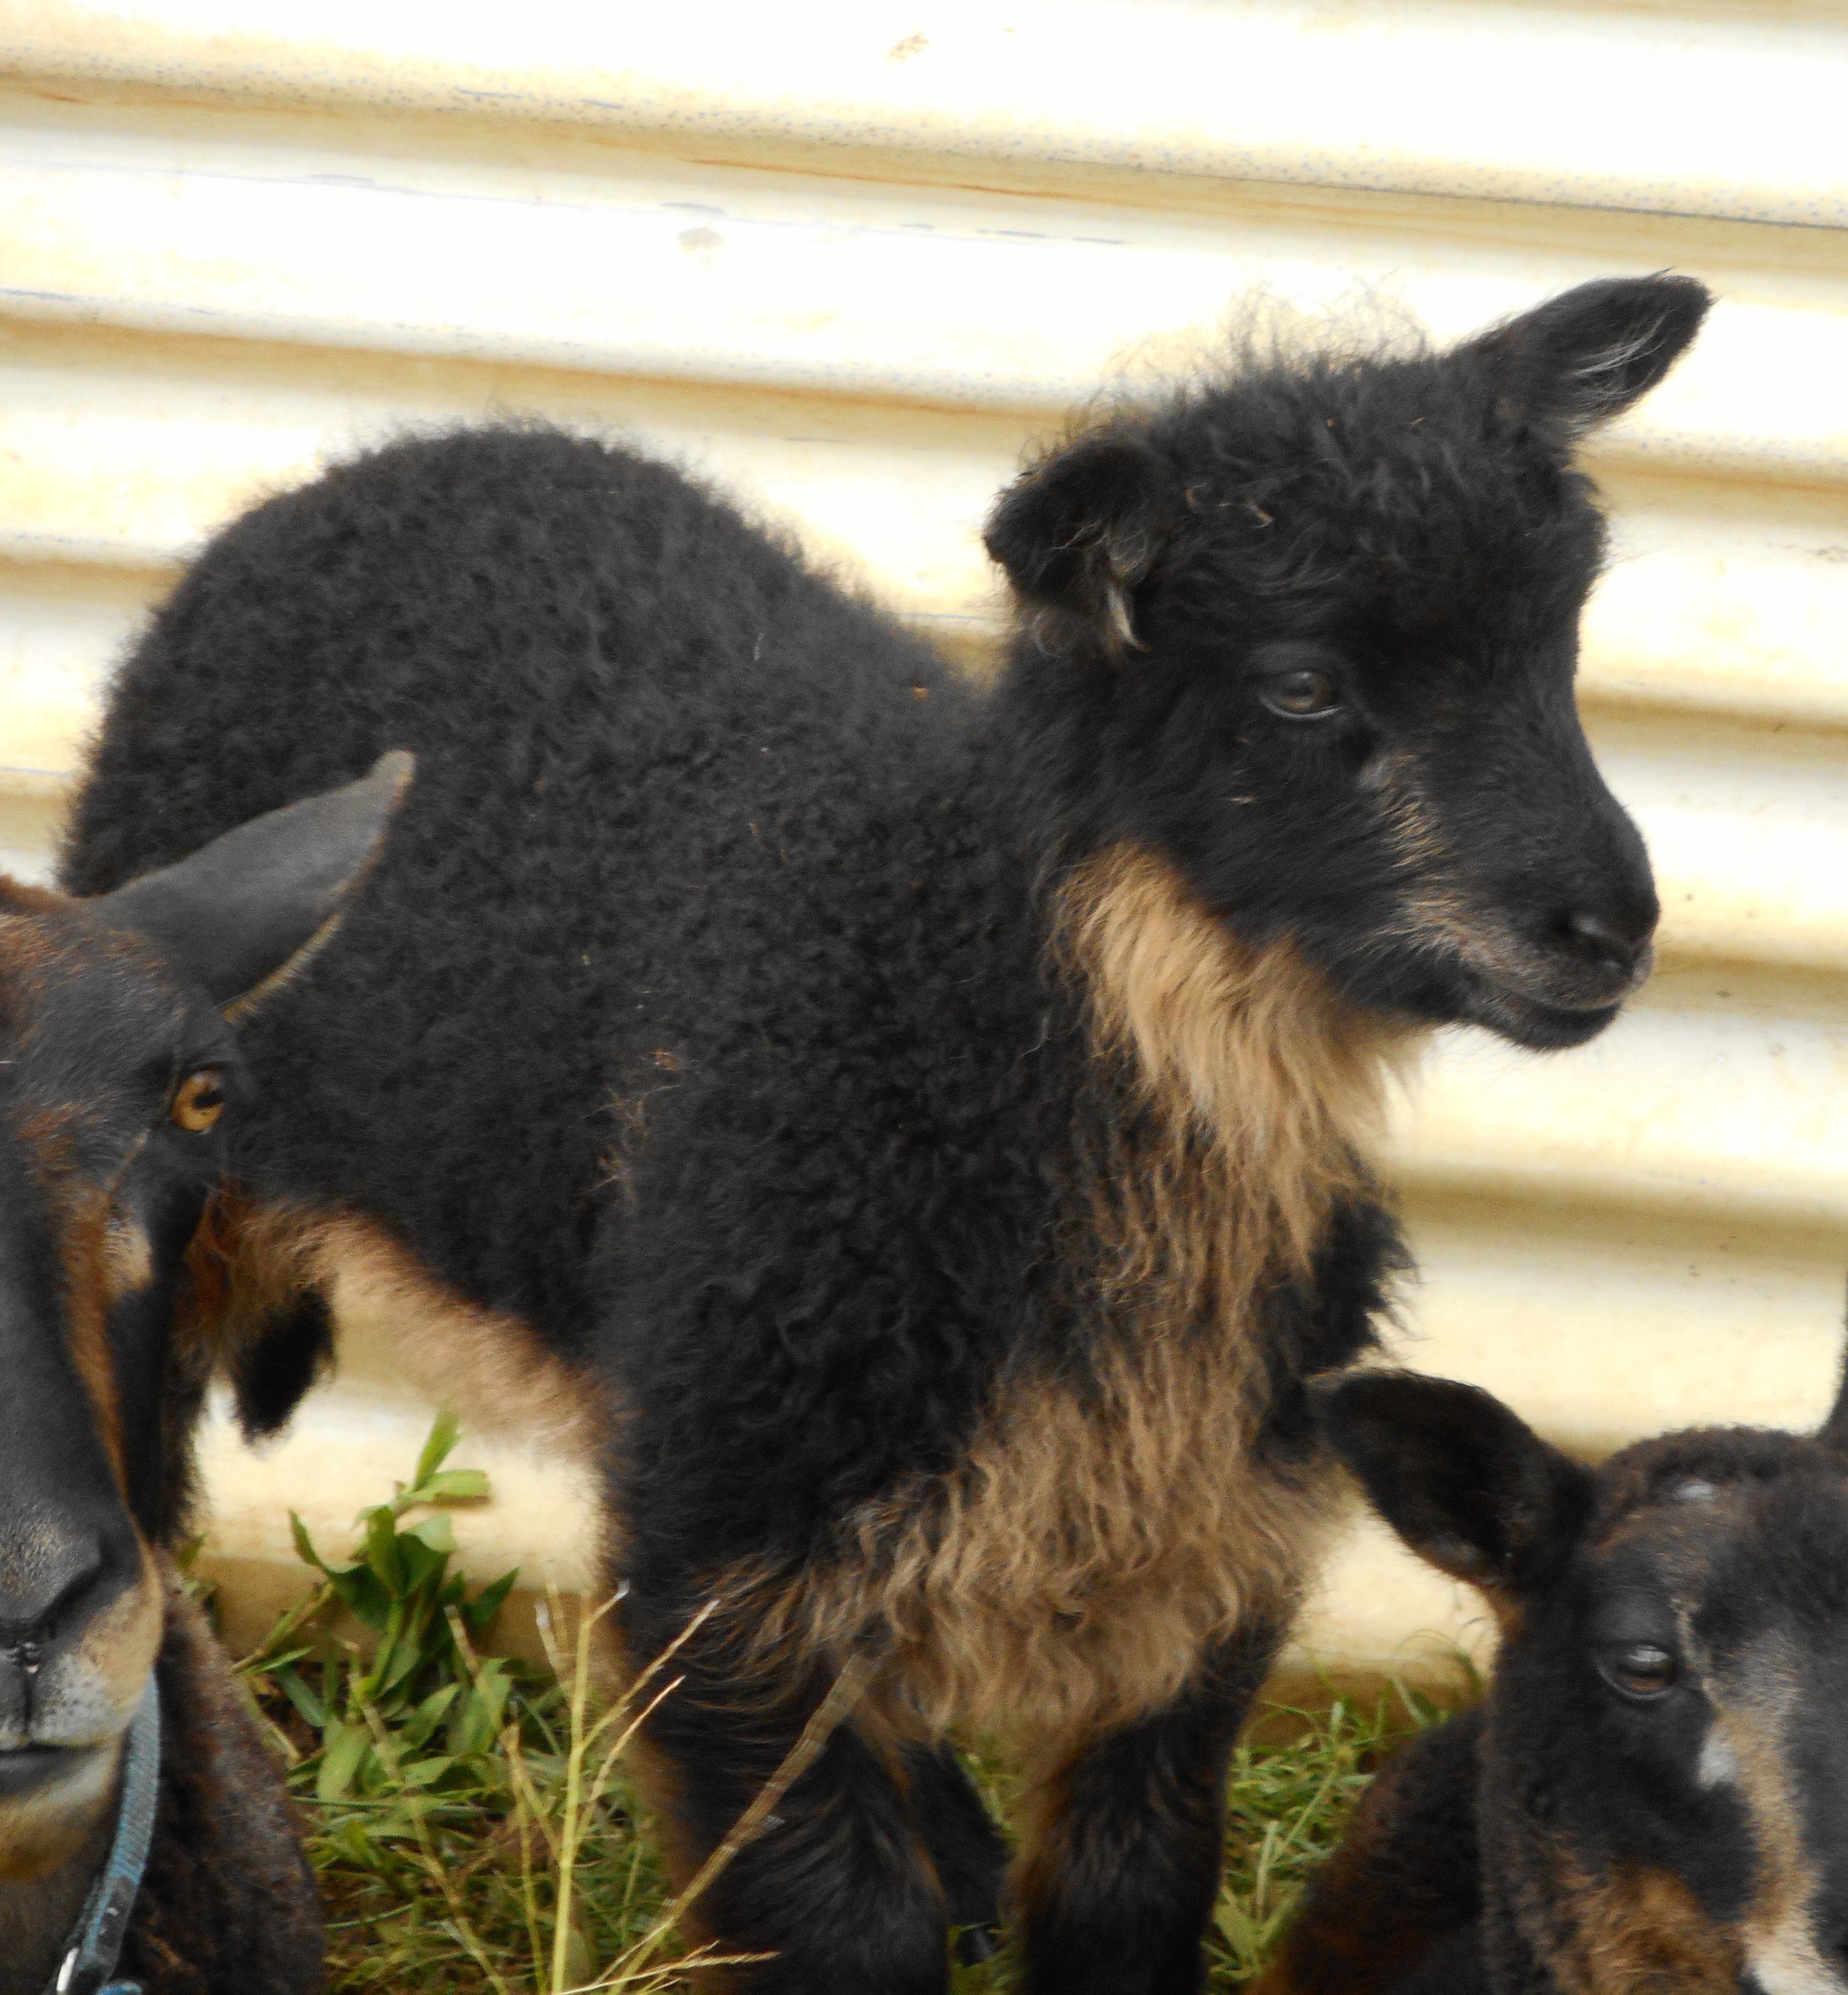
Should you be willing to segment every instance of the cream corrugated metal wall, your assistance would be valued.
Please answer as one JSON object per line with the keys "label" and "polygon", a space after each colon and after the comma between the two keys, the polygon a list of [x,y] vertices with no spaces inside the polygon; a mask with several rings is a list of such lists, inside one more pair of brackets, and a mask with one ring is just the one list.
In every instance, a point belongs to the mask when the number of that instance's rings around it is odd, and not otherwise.
{"label": "cream corrugated metal wall", "polygon": [[[1692,357],[1594,456],[1616,514],[1618,557],[1588,617],[1583,702],[1606,770],[1649,836],[1665,901],[1660,973],[1625,1020],[1590,1049],[1543,1061],[1463,1036],[1440,1046],[1399,1120],[1395,1151],[1425,1277],[1410,1310],[1417,1362],[1491,1385],[1550,1433],[1585,1451],[1697,1418],[1813,1421],[1835,1372],[1848,1231],[1848,5],[1829,0],[1641,0],[1590,7],[1388,0],[709,0],[502,6],[395,0],[0,0],[0,861],[36,870],[108,662],[201,537],[244,503],[393,428],[520,410],[619,430],[723,479],[973,658],[997,629],[998,603],[975,528],[1024,445],[1122,367],[1194,349],[1254,287],[1312,311],[1361,299],[1450,338],[1589,275],[1676,266],[1705,279],[1723,300]],[[214,1432],[215,1550],[247,1619],[288,1585],[287,1505],[328,1536],[411,1458],[424,1412],[383,1370],[359,1324],[342,1382],[311,1401],[287,1444],[259,1461]],[[1378,1667],[1417,1629],[1455,1630],[1467,1605],[1357,1530],[1304,1636],[1324,1660]],[[579,1498],[541,1459],[489,1451],[502,1496],[462,1534],[481,1571],[514,1556],[572,1582]]]}

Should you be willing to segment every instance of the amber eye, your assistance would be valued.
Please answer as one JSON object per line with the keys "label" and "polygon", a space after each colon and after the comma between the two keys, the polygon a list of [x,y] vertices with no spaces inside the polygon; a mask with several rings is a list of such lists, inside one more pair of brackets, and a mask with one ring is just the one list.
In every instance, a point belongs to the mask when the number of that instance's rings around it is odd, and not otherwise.
{"label": "amber eye", "polygon": [[1329,675],[1314,669],[1304,668],[1283,673],[1265,685],[1261,695],[1267,706],[1280,715],[1293,719],[1321,718],[1338,709],[1337,688]]}
{"label": "amber eye", "polygon": [[189,1074],[177,1089],[170,1109],[170,1118],[177,1126],[196,1134],[208,1131],[217,1122],[222,1111],[225,1099],[221,1070],[207,1067]]}
{"label": "amber eye", "polygon": [[1599,1660],[1599,1671],[1610,1684],[1628,1698],[1646,1700],[1658,1697],[1671,1687],[1678,1674],[1676,1658],[1668,1650],[1652,1643],[1640,1642],[1610,1650]]}

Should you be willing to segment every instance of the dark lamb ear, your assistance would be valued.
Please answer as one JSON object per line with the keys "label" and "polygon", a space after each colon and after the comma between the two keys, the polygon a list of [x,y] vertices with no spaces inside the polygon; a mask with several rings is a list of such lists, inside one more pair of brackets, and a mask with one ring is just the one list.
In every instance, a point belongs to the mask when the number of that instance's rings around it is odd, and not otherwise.
{"label": "dark lamb ear", "polygon": [[998,500],[984,531],[984,544],[1023,599],[1077,616],[1097,626],[1108,654],[1139,644],[1129,612],[1129,596],[1151,571],[1181,502],[1178,482],[1172,469],[1143,436],[1127,428],[1081,438],[1020,477]]}
{"label": "dark lamb ear", "polygon": [[180,862],[139,877],[88,904],[109,925],[132,930],[153,941],[222,1006],[256,990],[313,939],[379,849],[393,812],[412,777],[414,757],[396,750],[382,756],[366,778],[277,809],[228,832]]}
{"label": "dark lamb ear", "polygon": [[1364,1372],[1313,1389],[1322,1430],[1336,1454],[1358,1476],[1375,1509],[1416,1554],[1452,1577],[1517,1599],[1538,1585],[1576,1537],[1590,1515],[1590,1472],[1544,1442],[1493,1396],[1469,1385],[1401,1373]]}
{"label": "dark lamb ear", "polygon": [[1839,1372],[1836,1393],[1832,1407],[1817,1431],[1815,1438],[1838,1452],[1848,1454],[1848,1350],[1844,1351]]}
{"label": "dark lamb ear", "polygon": [[1512,409],[1521,417],[1554,418],[1576,434],[1616,417],[1658,383],[1692,341],[1713,301],[1706,287],[1692,278],[1661,273],[1647,278],[1597,280],[1575,287],[1472,342],[1465,350],[1479,353],[1506,377],[1506,395]]}

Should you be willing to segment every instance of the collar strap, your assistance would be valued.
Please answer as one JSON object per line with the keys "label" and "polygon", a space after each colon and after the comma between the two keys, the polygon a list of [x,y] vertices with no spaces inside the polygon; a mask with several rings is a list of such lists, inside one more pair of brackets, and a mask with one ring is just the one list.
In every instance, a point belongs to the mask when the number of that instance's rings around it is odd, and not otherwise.
{"label": "collar strap", "polygon": [[112,1980],[149,1854],[158,1795],[161,1729],[159,1692],[152,1670],[129,1730],[116,1832],[108,1857],[89,1895],[48,1995],[141,1995],[140,1983]]}

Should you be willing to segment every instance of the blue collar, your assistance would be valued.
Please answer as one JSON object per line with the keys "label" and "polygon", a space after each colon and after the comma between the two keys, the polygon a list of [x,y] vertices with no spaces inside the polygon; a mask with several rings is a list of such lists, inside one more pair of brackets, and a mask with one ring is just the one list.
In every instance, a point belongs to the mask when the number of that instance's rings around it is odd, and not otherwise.
{"label": "blue collar", "polygon": [[143,1995],[139,1983],[112,1980],[149,1854],[157,1799],[161,1731],[159,1694],[152,1670],[129,1729],[116,1833],[107,1860],[88,1895],[48,1995]]}

